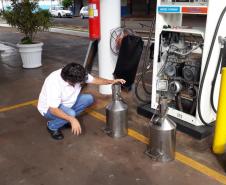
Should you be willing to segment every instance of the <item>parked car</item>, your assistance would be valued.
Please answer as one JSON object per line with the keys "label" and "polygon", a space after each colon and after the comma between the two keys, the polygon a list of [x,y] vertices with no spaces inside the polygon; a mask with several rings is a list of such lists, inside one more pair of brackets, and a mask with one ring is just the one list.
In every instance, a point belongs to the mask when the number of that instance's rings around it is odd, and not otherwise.
{"label": "parked car", "polygon": [[66,10],[62,7],[64,6],[53,6],[49,9],[49,13],[50,12],[52,16],[61,18],[62,17],[72,17],[73,15],[72,11],[68,10]]}
{"label": "parked car", "polygon": [[81,8],[80,12],[80,16],[82,19],[87,18],[89,17],[89,13],[88,6],[85,6]]}

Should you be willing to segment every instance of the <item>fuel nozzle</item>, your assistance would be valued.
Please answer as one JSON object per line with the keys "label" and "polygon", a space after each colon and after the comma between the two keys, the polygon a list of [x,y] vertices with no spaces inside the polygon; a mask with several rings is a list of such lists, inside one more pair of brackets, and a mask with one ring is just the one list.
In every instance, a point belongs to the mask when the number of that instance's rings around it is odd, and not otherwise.
{"label": "fuel nozzle", "polygon": [[121,84],[119,83],[115,83],[117,84],[113,84],[112,87],[112,97],[113,101],[120,101],[121,99]]}
{"label": "fuel nozzle", "polygon": [[168,99],[165,97],[161,96],[159,102],[159,115],[160,117],[164,117],[167,113],[168,107]]}
{"label": "fuel nozzle", "polygon": [[151,119],[151,123],[150,121],[151,125],[152,123],[156,125],[161,126],[162,122],[161,120],[164,119],[165,115],[166,116],[168,109],[168,99],[166,97],[162,96],[159,99],[159,104],[157,109],[156,110],[155,115],[154,113]]}

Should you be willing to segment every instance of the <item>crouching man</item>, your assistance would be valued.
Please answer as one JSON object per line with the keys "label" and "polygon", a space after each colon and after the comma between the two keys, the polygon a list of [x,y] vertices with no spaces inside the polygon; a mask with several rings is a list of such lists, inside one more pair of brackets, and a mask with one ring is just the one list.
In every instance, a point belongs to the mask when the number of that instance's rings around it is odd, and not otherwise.
{"label": "crouching man", "polygon": [[88,74],[82,65],[75,63],[71,63],[60,69],[53,72],[46,78],[41,90],[39,97],[38,104],[38,109],[41,114],[48,120],[47,125],[47,129],[53,139],[60,140],[64,138],[60,128],[70,125],[73,134],[78,135],[82,132],[80,124],[76,117],[88,107],[94,103],[94,97],[90,94],[80,94],[81,88],[81,83],[87,83],[99,85],[105,85],[117,83],[122,83],[123,85],[126,81],[122,79],[110,80],[97,77],[93,77],[92,75]]}

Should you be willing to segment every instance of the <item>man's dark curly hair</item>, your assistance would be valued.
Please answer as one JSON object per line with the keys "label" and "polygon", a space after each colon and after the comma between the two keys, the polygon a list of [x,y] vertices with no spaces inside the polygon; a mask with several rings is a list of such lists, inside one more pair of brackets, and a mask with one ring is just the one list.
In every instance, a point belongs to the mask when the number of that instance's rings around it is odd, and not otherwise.
{"label": "man's dark curly hair", "polygon": [[64,67],[63,68],[61,72],[61,76],[63,79],[63,80],[68,82],[71,83],[75,84],[76,83],[81,83],[85,81],[87,77],[87,74],[85,69],[82,65],[75,63],[70,63],[68,64]]}

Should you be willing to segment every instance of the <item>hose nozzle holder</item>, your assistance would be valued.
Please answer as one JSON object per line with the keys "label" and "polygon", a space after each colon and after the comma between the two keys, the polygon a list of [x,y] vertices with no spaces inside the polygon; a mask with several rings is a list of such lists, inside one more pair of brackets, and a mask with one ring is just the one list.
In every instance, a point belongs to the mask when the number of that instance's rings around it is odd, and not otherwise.
{"label": "hose nozzle holder", "polygon": [[219,36],[218,38],[218,42],[222,45],[223,48],[226,43],[226,37]]}

